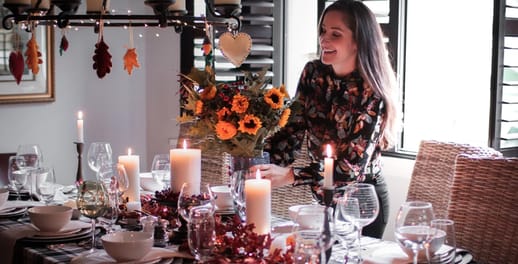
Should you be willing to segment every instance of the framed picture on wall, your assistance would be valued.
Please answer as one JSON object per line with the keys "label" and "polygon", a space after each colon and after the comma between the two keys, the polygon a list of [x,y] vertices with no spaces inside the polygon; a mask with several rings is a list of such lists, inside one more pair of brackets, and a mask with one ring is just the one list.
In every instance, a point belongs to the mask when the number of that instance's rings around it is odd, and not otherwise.
{"label": "framed picture on wall", "polygon": [[[0,26],[0,104],[13,103],[21,103],[44,102],[54,101],[54,67],[53,60],[54,56],[53,52],[54,48],[53,43],[53,27],[49,27],[41,25],[34,27],[29,31],[21,23],[14,24],[12,29],[5,29]],[[31,38],[33,33],[41,55],[42,62],[39,66],[39,70],[37,74],[33,74],[26,64],[27,56],[24,54],[27,49],[27,43]],[[19,50],[23,56],[24,66],[23,72],[21,80],[18,84],[10,70],[9,61],[10,53],[15,50]],[[0,8],[0,20],[11,11],[4,8]],[[4,1],[0,0],[2,6]]]}

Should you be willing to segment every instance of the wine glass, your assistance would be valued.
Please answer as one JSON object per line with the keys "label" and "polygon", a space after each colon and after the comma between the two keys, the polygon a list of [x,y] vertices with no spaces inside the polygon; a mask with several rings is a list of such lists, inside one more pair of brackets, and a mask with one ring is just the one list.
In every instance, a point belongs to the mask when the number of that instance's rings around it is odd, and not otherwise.
{"label": "wine glass", "polygon": [[43,161],[43,158],[41,149],[38,144],[22,144],[18,146],[16,156],[23,158],[17,161],[21,162],[19,164],[18,162],[18,167],[25,169],[34,169],[40,166],[40,165]]}
{"label": "wine glass", "polygon": [[93,181],[87,180],[82,183],[79,187],[78,192],[77,203],[77,207],[81,214],[91,219],[92,227],[91,239],[92,239],[90,252],[95,251],[95,228],[96,218],[103,215],[109,205],[109,199],[103,183],[99,181]]}
{"label": "wine glass", "polygon": [[432,204],[428,202],[413,201],[403,203],[400,207],[396,217],[395,230],[395,235],[398,242],[401,246],[412,249],[413,255],[413,263],[417,264],[419,251],[425,248],[425,247],[434,236],[431,226],[431,222],[434,218]]}
{"label": "wine glass", "polygon": [[336,199],[336,204],[334,217],[335,221],[335,233],[342,243],[346,251],[344,256],[340,256],[339,261],[343,261],[348,254],[348,251],[358,236],[357,232],[359,225],[357,220],[360,216],[358,199],[351,197],[343,196]]}
{"label": "wine glass", "polygon": [[15,199],[20,200],[20,191],[23,186],[27,183],[27,172],[24,170],[19,168],[17,164],[21,162],[22,157],[16,156],[11,156],[9,157],[8,166],[8,179],[16,193],[17,197],[18,198]]}
{"label": "wine glass", "polygon": [[105,163],[111,163],[112,161],[112,151],[110,143],[104,142],[94,142],[90,144],[87,155],[88,164],[91,169],[95,172],[97,173],[102,165]]}
{"label": "wine glass", "polygon": [[449,219],[433,219],[430,225],[432,229],[434,235],[428,246],[426,246],[427,259],[432,263],[454,263],[456,256],[456,241],[455,236],[454,221]]}
{"label": "wine glass", "polygon": [[208,260],[214,248],[216,239],[215,226],[214,211],[209,207],[201,205],[203,206],[195,206],[190,209],[188,219],[187,238],[189,247],[197,262],[198,263],[202,263]]}
{"label": "wine glass", "polygon": [[[357,218],[351,219],[356,225],[358,232],[358,253],[357,257],[359,263],[363,260],[361,255],[362,249],[361,241],[362,231],[363,227],[364,227],[371,223],[375,220],[379,213],[379,203],[377,195],[374,186],[370,184],[362,183],[357,183],[346,186],[344,194],[344,197],[351,198],[356,198],[358,202],[359,214]],[[353,215],[348,216],[353,218]]]}
{"label": "wine glass", "polygon": [[170,185],[169,184],[170,178],[170,161],[169,154],[156,154],[153,159],[151,170],[152,176],[155,181],[163,184],[166,186]]}
{"label": "wine glass", "polygon": [[195,206],[201,206],[206,207],[213,211],[215,210],[215,205],[214,196],[211,189],[209,184],[201,186],[200,190],[196,189],[195,185],[188,183],[183,183],[179,196],[178,200],[177,209],[182,218],[186,221],[189,221],[189,210]]}
{"label": "wine glass", "polygon": [[333,237],[334,232],[332,219],[329,226],[331,230],[331,238],[327,236],[324,229],[325,221],[330,221],[331,209],[322,206],[317,208],[313,207],[300,207],[294,221],[295,223],[292,230],[295,240],[295,247],[293,259],[295,263],[318,263],[319,259],[325,264],[325,254],[320,254],[331,247],[334,242]]}
{"label": "wine glass", "polygon": [[47,206],[54,198],[55,192],[57,188],[56,183],[55,173],[53,167],[43,167],[35,169],[31,173],[35,180],[36,193],[40,199],[42,199]]}
{"label": "wine glass", "polygon": [[120,163],[106,163],[101,166],[98,173],[98,177],[101,182],[103,182],[104,186],[108,193],[109,201],[110,204],[106,210],[106,212],[102,217],[104,221],[108,223],[107,229],[111,233],[113,224],[115,223],[118,217],[119,211],[119,195],[121,191],[127,190],[129,184],[128,179],[124,165]]}

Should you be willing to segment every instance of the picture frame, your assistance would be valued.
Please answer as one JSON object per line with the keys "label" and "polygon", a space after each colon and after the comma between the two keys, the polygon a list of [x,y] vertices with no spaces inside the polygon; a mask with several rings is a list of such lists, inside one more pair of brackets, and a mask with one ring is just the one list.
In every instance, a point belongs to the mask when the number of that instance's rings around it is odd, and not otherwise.
{"label": "picture frame", "polygon": [[[19,103],[52,102],[55,100],[54,78],[54,31],[53,27],[43,26],[39,25],[31,30],[35,30],[36,38],[41,54],[42,63],[39,71],[35,76],[25,64],[25,71],[19,84],[17,84],[15,78],[9,71],[8,62],[9,56],[12,50],[6,49],[0,49],[0,54],[4,59],[0,63],[0,104]],[[22,55],[23,53],[25,63],[26,57],[24,53],[26,49],[26,44],[29,39],[31,33],[19,28],[16,24],[13,30],[0,29],[0,37],[4,34],[9,34],[15,31],[20,37],[19,46],[23,48]],[[6,37],[0,38],[0,45],[6,47],[10,47],[5,43],[7,39]]]}

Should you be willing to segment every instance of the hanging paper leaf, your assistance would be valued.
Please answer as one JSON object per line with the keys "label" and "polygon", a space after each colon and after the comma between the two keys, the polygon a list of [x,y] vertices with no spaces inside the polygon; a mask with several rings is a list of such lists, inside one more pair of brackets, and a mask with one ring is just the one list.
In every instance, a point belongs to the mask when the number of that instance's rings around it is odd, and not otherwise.
{"label": "hanging paper leaf", "polygon": [[207,35],[206,37],[205,35],[202,46],[203,55],[205,56],[209,55],[212,51],[212,44]]}
{"label": "hanging paper leaf", "polygon": [[132,73],[133,67],[139,68],[141,66],[140,65],[137,58],[136,48],[128,48],[123,58],[124,62],[124,68],[128,73],[130,76]]}
{"label": "hanging paper leaf", "polygon": [[23,74],[24,68],[24,61],[22,53],[19,51],[13,51],[10,53],[9,60],[9,68],[12,75],[13,75],[15,79],[17,84],[19,84],[21,80]]}
{"label": "hanging paper leaf", "polygon": [[69,44],[69,43],[65,35],[63,35],[61,39],[59,53],[60,51],[60,56],[64,55],[63,54],[63,52],[67,51]]}
{"label": "hanging paper leaf", "polygon": [[27,67],[31,70],[34,75],[38,74],[40,68],[39,65],[43,63],[42,59],[40,58],[42,54],[39,50],[39,47],[36,41],[34,31],[31,38],[27,43],[27,49],[25,53],[26,57],[26,61]]}
{"label": "hanging paper leaf", "polygon": [[94,62],[93,67],[94,70],[96,70],[97,76],[102,79],[105,75],[111,72],[112,63],[111,61],[112,55],[108,52],[109,47],[104,41],[103,37],[101,37],[99,42],[95,45],[95,53],[93,57]]}

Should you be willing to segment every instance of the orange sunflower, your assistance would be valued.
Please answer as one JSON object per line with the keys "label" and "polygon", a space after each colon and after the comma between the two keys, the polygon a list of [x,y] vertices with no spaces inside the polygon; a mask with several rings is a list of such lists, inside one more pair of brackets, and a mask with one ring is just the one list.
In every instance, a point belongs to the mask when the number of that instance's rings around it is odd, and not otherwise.
{"label": "orange sunflower", "polygon": [[237,94],[233,97],[232,102],[232,106],[231,110],[237,113],[243,113],[248,109],[249,103],[249,102],[247,97],[240,94]]}
{"label": "orange sunflower", "polygon": [[196,100],[195,109],[195,114],[199,115],[203,113],[203,101],[199,100],[197,102]]}
{"label": "orange sunflower", "polygon": [[243,119],[239,121],[239,126],[238,130],[243,133],[247,133],[252,135],[256,135],[257,131],[261,128],[262,124],[260,118],[250,114],[246,114]]}
{"label": "orange sunflower", "polygon": [[264,99],[267,104],[273,109],[279,109],[283,107],[284,103],[284,94],[280,89],[276,88],[272,88],[264,95]]}
{"label": "orange sunflower", "polygon": [[222,140],[227,140],[232,138],[237,134],[237,130],[235,126],[232,123],[224,121],[220,121],[215,125],[215,129],[217,137]]}
{"label": "orange sunflower", "polygon": [[286,108],[281,115],[281,116],[279,120],[278,124],[281,128],[285,126],[287,123],[291,113],[291,109],[290,108]]}

